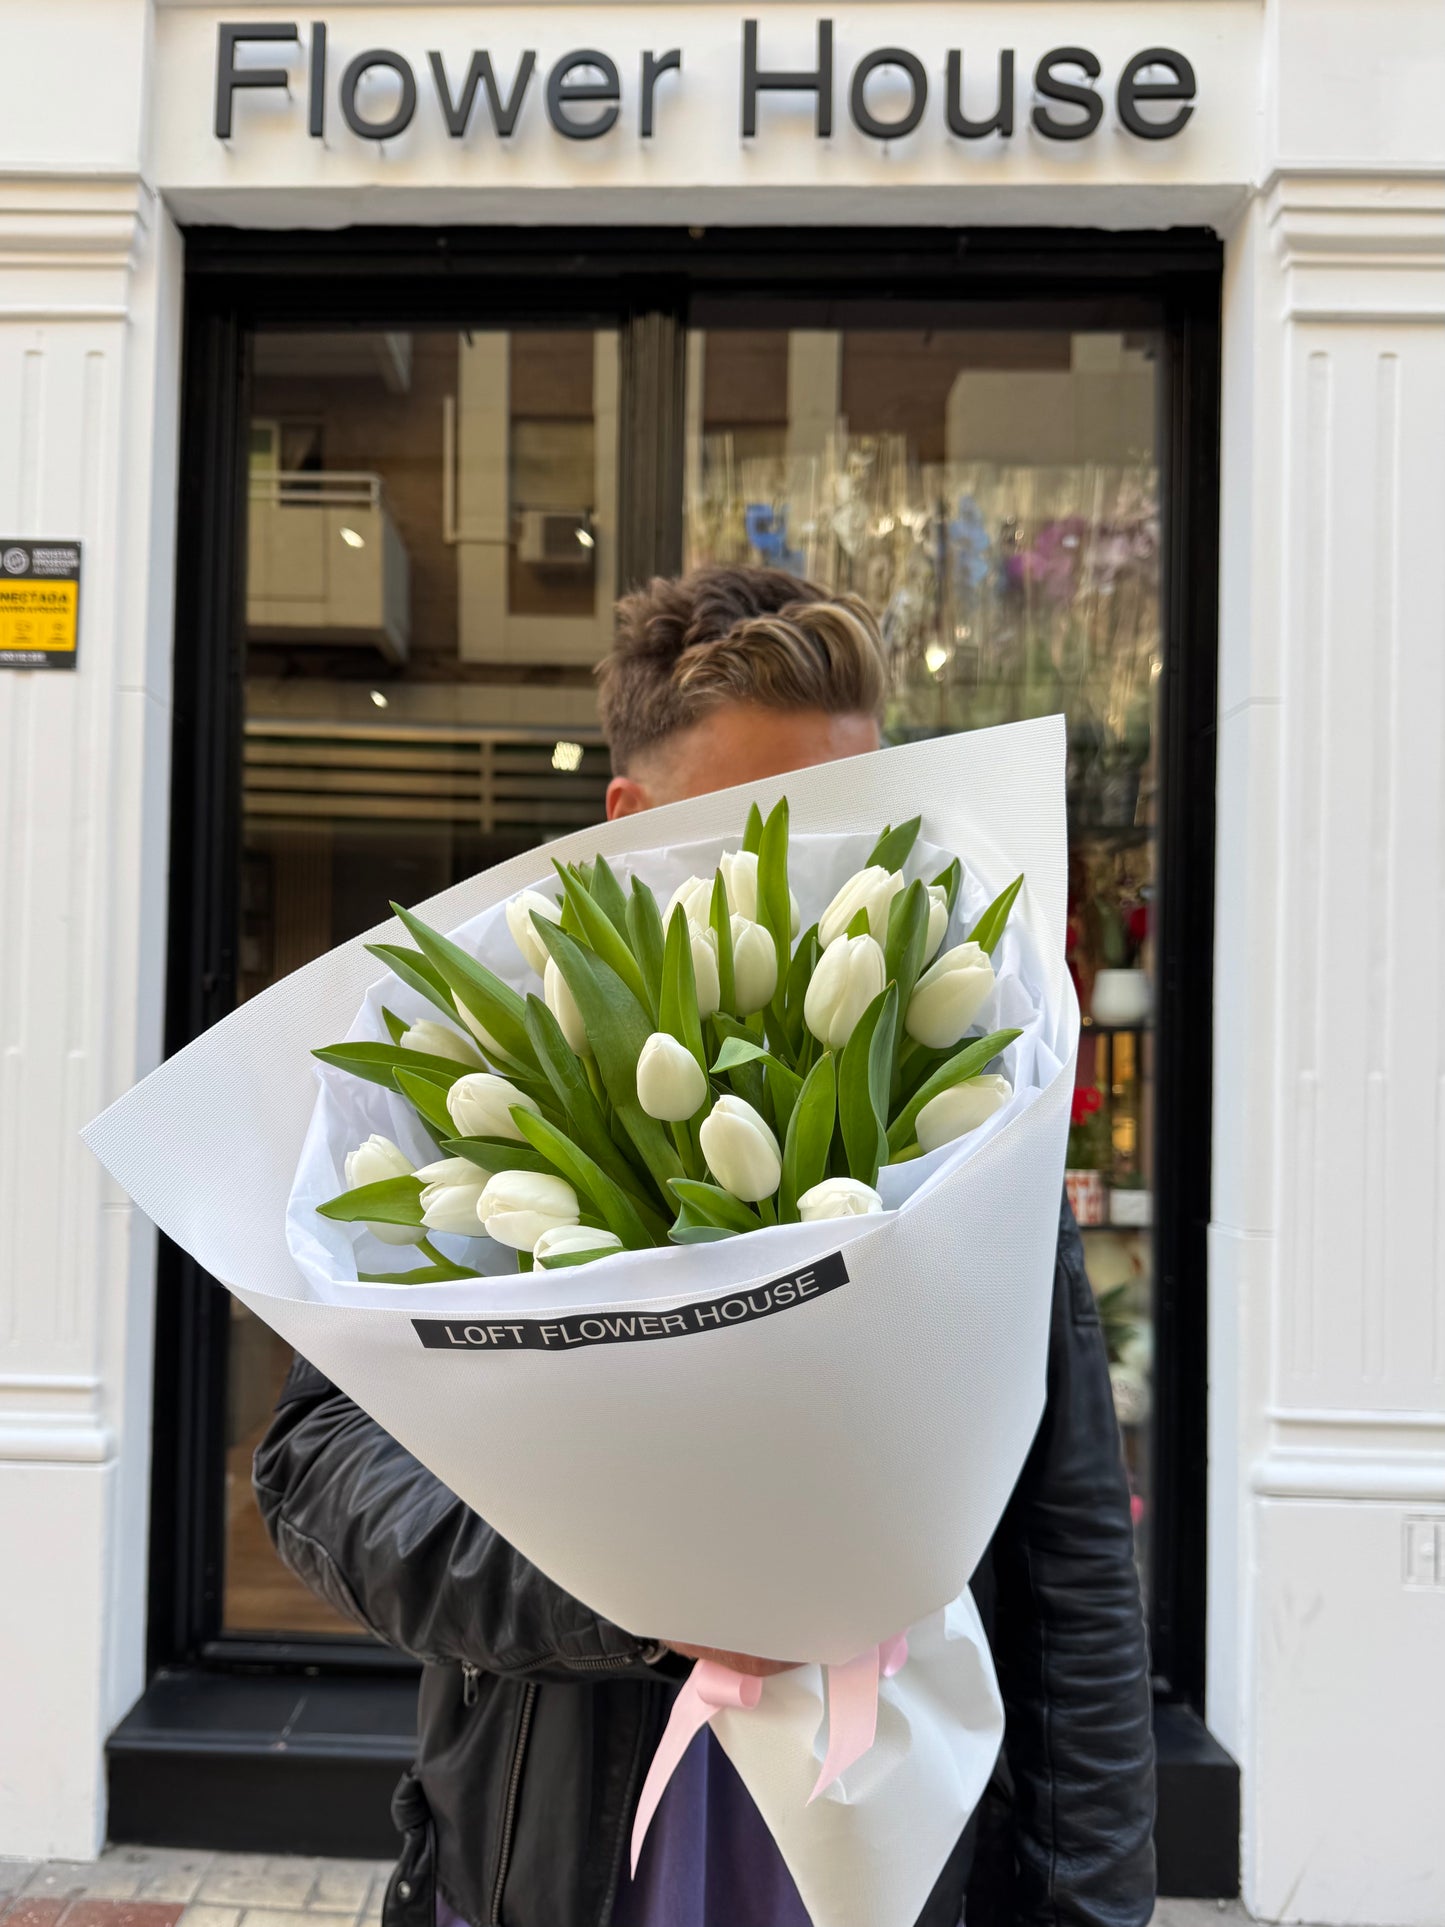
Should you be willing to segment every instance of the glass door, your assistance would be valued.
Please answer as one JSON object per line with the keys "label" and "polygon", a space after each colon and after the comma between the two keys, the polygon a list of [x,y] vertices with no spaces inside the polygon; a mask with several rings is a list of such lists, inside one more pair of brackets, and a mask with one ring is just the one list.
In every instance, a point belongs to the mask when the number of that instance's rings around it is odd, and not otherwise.
{"label": "glass door", "polygon": [[[593,688],[621,587],[707,560],[770,563],[863,595],[878,614],[890,657],[889,733],[898,740],[1062,710],[1069,722],[1070,959],[1085,1019],[1068,1168],[1096,1305],[1108,1348],[1161,1682],[1197,1703],[1203,1679],[1204,1243],[1208,1212],[1219,246],[1212,236],[656,231],[190,236],[176,678],[168,1047],[377,918],[388,898],[416,902],[478,868],[602,816],[607,767]],[[284,1347],[171,1249],[159,1275],[153,1549],[153,1663],[379,1665],[386,1657],[292,1581],[272,1555],[250,1495],[249,1461],[289,1362]]]}
{"label": "glass door", "polygon": [[1062,711],[1068,717],[1070,853],[1069,955],[1084,1022],[1070,1138],[1068,1185],[1106,1338],[1145,1581],[1153,1481],[1150,1445],[1153,1323],[1152,1184],[1154,937],[1151,913],[1159,880],[1157,695],[1164,650],[1160,574],[1160,338],[1157,330],[971,325],[941,306],[936,325],[849,325],[847,304],[835,304],[828,326],[759,326],[767,317],[755,305],[733,326],[724,307],[687,337],[686,560],[776,566],[863,597],[877,615],[890,657],[889,738],[898,741]]}

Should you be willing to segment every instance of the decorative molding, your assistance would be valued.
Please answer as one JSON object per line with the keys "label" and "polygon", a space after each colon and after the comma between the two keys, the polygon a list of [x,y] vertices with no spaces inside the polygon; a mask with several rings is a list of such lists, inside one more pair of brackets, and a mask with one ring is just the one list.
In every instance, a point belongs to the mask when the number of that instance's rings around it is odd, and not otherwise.
{"label": "decorative molding", "polygon": [[8,171],[0,173],[0,319],[24,323],[125,320],[130,273],[152,225],[157,200],[153,190],[137,172],[55,173]]}
{"label": "decorative molding", "polygon": [[1386,325],[1445,320],[1445,170],[1275,170],[1259,189],[1268,229],[1286,276],[1286,317],[1315,322]]}
{"label": "decorative molding", "polygon": [[1445,1503],[1445,1452],[1438,1447],[1428,1452],[1291,1451],[1274,1449],[1253,1464],[1250,1474],[1250,1491],[1259,1498],[1346,1503],[1369,1502],[1407,1506]]}
{"label": "decorative molding", "polygon": [[116,1442],[111,1429],[100,1416],[101,1381],[89,1375],[9,1373],[0,1374],[0,1467],[7,1463],[106,1463],[115,1456]]}

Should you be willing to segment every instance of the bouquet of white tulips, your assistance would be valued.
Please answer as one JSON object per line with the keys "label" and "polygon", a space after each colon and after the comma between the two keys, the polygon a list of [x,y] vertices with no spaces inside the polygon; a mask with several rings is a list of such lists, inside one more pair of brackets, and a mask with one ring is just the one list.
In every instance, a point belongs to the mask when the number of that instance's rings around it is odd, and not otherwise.
{"label": "bouquet of white tulips", "polygon": [[890,749],[598,826],[487,872],[327,955],[241,1007],[91,1124],[87,1140],[154,1220],[559,1585],[638,1637],[799,1662],[758,1685],[701,1668],[683,1692],[641,1814],[690,1726],[709,1718],[782,1849],[815,1927],[911,1927],[992,1769],[1003,1718],[986,1642],[967,1585],[1013,1488],[1040,1418],[1078,1014],[1064,960],[1066,859],[1061,718]]}
{"label": "bouquet of white tulips", "polygon": [[725,1239],[776,1225],[882,1212],[878,1173],[973,1131],[1009,1101],[1010,1083],[987,1068],[1019,1037],[1017,1027],[967,1037],[996,987],[992,961],[1024,877],[992,900],[964,939],[941,953],[964,875],[957,855],[930,877],[907,877],[922,818],[887,828],[799,940],[797,898],[789,884],[789,809],[784,797],[764,816],[752,805],[739,849],[723,852],[712,877],[690,876],[673,890],[664,913],[642,875],[626,891],[605,856],[556,866],[560,897],[527,888],[505,904],[507,930],[540,991],[519,992],[466,949],[399,906],[392,906],[417,947],[373,944],[372,954],[439,1015],[408,1019],[382,1004],[389,1041],[336,1043],[315,1052],[323,1062],[396,1092],[438,1154],[417,1168],[388,1137],[374,1133],[346,1156],[347,1191],[318,1207],[330,1219],[364,1225],[385,1244],[419,1243],[426,1263],[399,1273],[359,1272],[365,1283],[437,1282],[482,1274],[432,1245],[430,1234],[491,1241],[518,1252],[520,1268],[578,1266],[623,1250]]}

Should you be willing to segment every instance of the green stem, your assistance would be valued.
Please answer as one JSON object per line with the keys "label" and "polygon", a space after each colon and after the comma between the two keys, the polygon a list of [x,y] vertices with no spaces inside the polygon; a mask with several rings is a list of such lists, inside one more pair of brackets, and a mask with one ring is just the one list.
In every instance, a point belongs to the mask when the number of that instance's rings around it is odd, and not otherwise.
{"label": "green stem", "polygon": [[443,1265],[450,1262],[444,1256],[431,1242],[428,1238],[424,1237],[418,1242],[416,1249],[434,1263]]}
{"label": "green stem", "polygon": [[757,1208],[764,1225],[775,1225],[778,1221],[776,1208],[772,1198],[765,1198],[759,1201]]}
{"label": "green stem", "polygon": [[607,1112],[607,1096],[594,1055],[589,1050],[581,1059],[590,1088],[605,1116]]}

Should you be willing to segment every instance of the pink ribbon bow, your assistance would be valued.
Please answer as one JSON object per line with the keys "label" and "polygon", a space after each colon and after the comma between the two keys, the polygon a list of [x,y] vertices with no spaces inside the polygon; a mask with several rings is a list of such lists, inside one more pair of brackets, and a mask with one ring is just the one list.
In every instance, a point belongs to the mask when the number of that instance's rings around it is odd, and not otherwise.
{"label": "pink ribbon bow", "polygon": [[[650,1767],[637,1807],[631,1842],[631,1869],[635,1878],[642,1845],[666,1787],[695,1735],[724,1708],[753,1709],[759,1704],[763,1682],[710,1660],[699,1660],[680,1691]],[[827,1666],[827,1701],[828,1743],[820,1775],[809,1799],[809,1805],[870,1750],[876,1735],[879,1678],[892,1678],[908,1660],[907,1634],[898,1634],[843,1664]]]}

